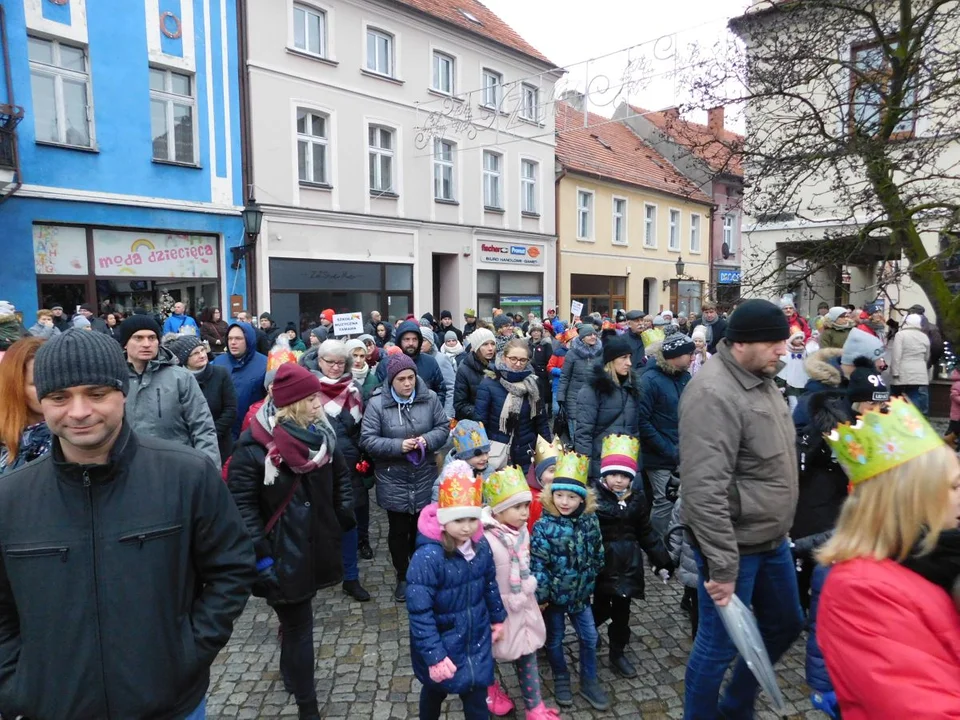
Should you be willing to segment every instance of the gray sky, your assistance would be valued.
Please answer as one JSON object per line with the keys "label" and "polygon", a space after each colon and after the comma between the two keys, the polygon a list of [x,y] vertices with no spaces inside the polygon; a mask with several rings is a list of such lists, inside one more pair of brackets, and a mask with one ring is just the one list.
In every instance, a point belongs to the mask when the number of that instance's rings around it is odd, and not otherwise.
{"label": "gray sky", "polygon": [[[749,0],[674,0],[670,2],[633,2],[626,0],[591,0],[587,3],[571,0],[481,0],[530,43],[554,62],[564,67],[649,41],[647,45],[632,51],[631,59],[645,58],[641,62],[656,75],[645,87],[630,91],[630,101],[650,109],[662,109],[682,102],[670,73],[673,63],[666,38],[660,42],[656,58],[653,51],[653,41],[662,36],[676,33],[676,46],[680,52],[693,41],[709,45],[727,35],[726,22],[730,17],[740,15],[750,4]],[[590,64],[589,72],[582,64],[570,69],[567,80],[582,90],[587,77],[607,76],[618,86],[628,57],[620,54]],[[592,108],[601,114],[611,115],[613,106]]]}

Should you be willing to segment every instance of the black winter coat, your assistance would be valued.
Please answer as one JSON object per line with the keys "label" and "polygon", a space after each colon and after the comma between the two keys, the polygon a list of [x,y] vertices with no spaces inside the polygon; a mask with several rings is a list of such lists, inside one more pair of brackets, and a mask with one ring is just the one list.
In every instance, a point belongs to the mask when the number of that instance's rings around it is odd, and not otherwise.
{"label": "black winter coat", "polygon": [[647,505],[643,493],[636,490],[632,491],[624,506],[620,505],[616,495],[600,482],[594,484],[597,496],[597,515],[600,526],[604,549],[605,564],[596,581],[596,593],[621,597],[643,599],[645,586],[645,570],[642,550],[646,552],[655,568],[672,570],[674,565],[664,546],[653,530]]}
{"label": "black winter coat", "polygon": [[233,446],[232,427],[237,418],[238,408],[237,394],[232,382],[229,371],[223,367],[209,364],[198,374],[194,374],[213,417],[216,431],[221,462],[225,463],[232,453]]}
{"label": "black winter coat", "polygon": [[829,432],[842,422],[853,421],[853,414],[844,391],[823,391],[811,395],[808,402],[809,420],[806,425],[797,429],[797,440],[799,475],[799,493],[796,511],[790,537],[806,551],[811,550],[826,539],[826,534],[834,528],[842,505],[847,496],[848,479],[824,439],[824,434]]}
{"label": "black winter coat", "polygon": [[633,332],[629,330],[622,335],[631,347],[631,354],[632,366],[634,370],[638,370],[646,365],[647,360],[645,352],[645,347],[642,338],[639,334]]}
{"label": "black winter coat", "polygon": [[256,575],[253,547],[236,507],[211,458],[191,448],[149,436],[139,436],[124,422],[107,464],[82,466],[65,461],[57,439],[48,455],[4,476],[0,488],[0,704],[6,717],[24,716],[38,720],[179,720],[198,707],[209,686],[209,667],[232,634],[234,621],[243,610]]}
{"label": "black winter coat", "polygon": [[[228,485],[254,544],[257,560],[270,556],[275,561],[265,580],[263,572],[254,593],[265,597],[270,605],[298,603],[312,598],[319,589],[342,581],[341,534],[355,527],[350,473],[340,449],[335,449],[332,461],[313,471],[299,476],[282,463],[273,485],[264,484],[266,448],[255,440],[249,428],[238,439],[228,471]],[[264,533],[265,526],[292,493],[292,497],[268,537]],[[298,476],[301,481],[294,489]]]}
{"label": "black winter coat", "polygon": [[492,376],[492,370],[488,370],[474,352],[468,352],[463,355],[458,366],[454,391],[454,402],[455,416],[458,421],[466,419],[480,421],[476,414],[475,405],[480,384],[486,375]]}
{"label": "black winter coat", "polygon": [[640,400],[638,419],[639,434],[644,467],[648,469],[675,469],[679,464],[679,413],[680,397],[691,377],[687,371],[676,372],[668,371],[661,364],[662,356],[655,352],[651,359],[651,366],[641,375],[638,389]]}
{"label": "black winter coat", "polygon": [[483,423],[490,440],[504,443],[511,442],[510,462],[521,467],[525,473],[529,468],[535,448],[538,434],[549,441],[553,440],[542,397],[537,404],[537,415],[533,418],[529,396],[524,397],[520,409],[517,426],[511,427],[511,421],[508,421],[508,430],[513,432],[512,443],[509,434],[499,431],[500,416],[508,396],[507,391],[498,380],[485,378],[479,388],[476,407],[477,420]]}
{"label": "black winter coat", "polygon": [[549,413],[552,402],[552,379],[547,370],[547,365],[553,353],[552,343],[549,337],[544,337],[539,343],[529,342],[530,348],[530,364],[537,375],[540,387],[540,395]]}
{"label": "black winter coat", "polygon": [[575,406],[568,409],[575,419],[575,436],[573,440],[575,451],[590,458],[590,478],[599,478],[602,443],[605,436],[612,434],[621,434],[638,437],[639,396],[638,392],[639,376],[633,371],[622,384],[615,384],[600,365],[594,365],[592,378],[579,392]]}

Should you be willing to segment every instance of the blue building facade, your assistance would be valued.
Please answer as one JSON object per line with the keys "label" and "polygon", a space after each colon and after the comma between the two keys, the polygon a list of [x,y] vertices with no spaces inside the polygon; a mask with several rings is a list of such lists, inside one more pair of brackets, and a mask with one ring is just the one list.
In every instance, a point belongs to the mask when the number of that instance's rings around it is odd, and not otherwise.
{"label": "blue building facade", "polygon": [[232,269],[230,248],[243,245],[241,157],[236,0],[0,0],[5,15],[11,92],[2,86],[2,104],[23,106],[23,118],[17,129],[21,186],[0,205],[0,299],[11,300],[32,325],[36,309],[60,304],[68,314],[81,302],[128,312],[137,305],[155,310],[172,299],[186,302],[192,315],[217,306],[227,318],[246,305],[244,268]]}

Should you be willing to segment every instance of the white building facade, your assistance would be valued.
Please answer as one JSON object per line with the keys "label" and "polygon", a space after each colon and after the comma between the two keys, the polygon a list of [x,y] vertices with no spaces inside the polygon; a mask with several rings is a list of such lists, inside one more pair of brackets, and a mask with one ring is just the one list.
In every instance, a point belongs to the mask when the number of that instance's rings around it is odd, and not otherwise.
{"label": "white building facade", "polygon": [[553,115],[548,111],[557,69],[480,4],[465,0],[442,11],[421,0],[388,3],[358,0],[249,0],[247,13],[249,112],[253,191],[265,214],[256,253],[256,288],[260,308],[269,308],[277,321],[310,322],[326,307],[338,312],[378,310],[391,319],[450,309],[457,319],[469,307],[488,317],[493,307],[539,314],[555,304],[556,278]]}

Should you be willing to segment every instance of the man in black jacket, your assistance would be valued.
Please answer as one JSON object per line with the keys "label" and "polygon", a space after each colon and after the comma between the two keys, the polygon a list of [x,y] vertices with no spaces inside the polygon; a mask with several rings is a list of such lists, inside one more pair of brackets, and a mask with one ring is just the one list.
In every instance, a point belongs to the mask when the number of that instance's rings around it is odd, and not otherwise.
{"label": "man in black jacket", "polygon": [[42,345],[34,360],[35,389],[54,442],[49,455],[5,476],[0,488],[0,706],[5,714],[45,720],[126,720],[130,718],[202,718],[212,662],[231,635],[234,620],[242,613],[256,574],[253,546],[236,507],[212,460],[192,448],[137,434],[124,422],[124,403],[129,381],[123,353],[116,341],[101,333],[69,331]]}
{"label": "man in black jacket", "polygon": [[[426,382],[427,386],[436,393],[442,405],[446,402],[446,385],[437,361],[432,356],[421,353],[423,338],[421,325],[414,321],[404,321],[397,329],[397,344],[405,354],[413,360],[417,367],[417,375]],[[377,364],[377,377],[382,381],[386,379],[387,362]]]}
{"label": "man in black jacket", "polygon": [[646,363],[645,347],[641,334],[644,330],[644,325],[643,320],[646,315],[643,311],[637,310],[630,310],[625,317],[628,326],[628,330],[624,335],[631,348],[631,352],[632,366],[634,370],[640,370]]}
{"label": "man in black jacket", "polygon": [[726,336],[727,321],[719,316],[716,304],[711,301],[707,301],[702,304],[702,309],[701,318],[691,326],[690,331],[701,325],[705,326],[707,330],[707,336],[706,340],[708,353],[715,354],[717,343]]}

